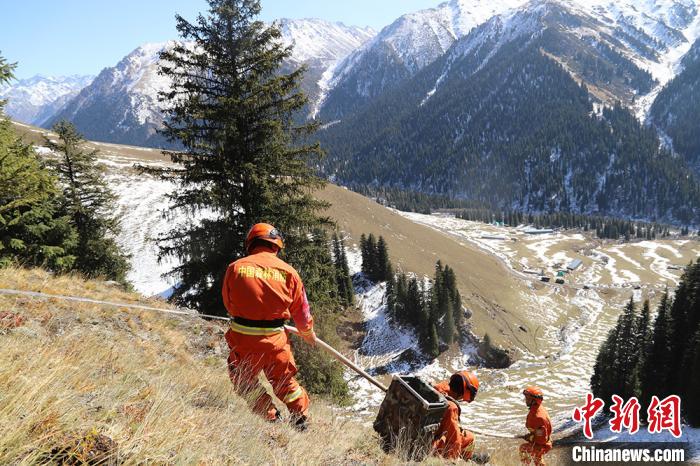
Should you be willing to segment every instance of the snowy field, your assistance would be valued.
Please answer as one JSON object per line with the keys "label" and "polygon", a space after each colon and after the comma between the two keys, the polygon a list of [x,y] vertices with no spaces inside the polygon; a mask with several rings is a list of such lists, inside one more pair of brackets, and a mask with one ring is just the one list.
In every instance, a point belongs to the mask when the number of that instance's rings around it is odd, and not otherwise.
{"label": "snowy field", "polygon": [[554,279],[559,270],[566,270],[566,266],[576,259],[582,260],[582,266],[565,276],[565,281],[572,286],[579,287],[588,286],[592,288],[608,287],[615,288],[632,288],[643,285],[659,288],[676,286],[682,272],[681,268],[700,255],[700,242],[674,239],[622,243],[594,239],[579,233],[562,233],[528,234],[529,226],[521,226],[516,228],[491,225],[459,219],[453,216],[439,214],[429,215],[396,211],[401,215],[415,222],[440,231],[467,242],[500,259],[516,276],[538,279],[542,274]]}

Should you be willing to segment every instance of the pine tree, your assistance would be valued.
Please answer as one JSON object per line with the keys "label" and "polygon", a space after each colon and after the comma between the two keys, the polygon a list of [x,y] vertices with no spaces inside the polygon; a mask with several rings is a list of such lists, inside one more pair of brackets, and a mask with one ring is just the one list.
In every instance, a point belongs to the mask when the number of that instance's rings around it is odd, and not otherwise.
{"label": "pine tree", "polygon": [[378,272],[378,260],[377,241],[373,233],[370,233],[367,239],[367,270],[369,279],[374,282],[378,282],[379,280],[377,270]]}
{"label": "pine tree", "polygon": [[435,322],[430,322],[428,327],[429,331],[427,340],[425,348],[427,354],[434,358],[440,355],[439,345],[438,334],[436,327]]}
{"label": "pine tree", "polygon": [[634,369],[631,383],[633,387],[632,390],[635,396],[639,397],[642,390],[642,385],[643,369],[646,363],[647,353],[649,349],[651,341],[650,314],[650,305],[648,300],[645,300],[643,304],[642,309],[636,321],[635,326],[636,339],[633,351],[637,356],[637,360]]}
{"label": "pine tree", "polygon": [[337,233],[334,233],[332,239],[333,259],[335,271],[335,275],[337,290],[337,298],[343,303],[345,294],[344,285],[345,283],[343,279],[342,272],[342,267],[341,263],[342,259],[341,254],[339,241]]}
{"label": "pine tree", "polygon": [[[53,271],[62,272],[70,270],[75,262],[75,257],[72,253],[76,243],[76,233],[70,226],[69,219],[60,210],[62,198],[56,177],[44,168],[31,146],[24,144],[14,132],[9,121],[2,115],[4,101],[0,100],[0,268],[15,262],[26,265],[43,266]],[[0,87],[14,78],[12,73],[15,65],[7,63],[0,55]]]}
{"label": "pine tree", "polygon": [[376,277],[378,281],[384,281],[389,280],[390,269],[391,269],[389,260],[387,244],[382,236],[379,236],[377,243],[376,261],[377,263]]}
{"label": "pine tree", "polygon": [[685,396],[683,398],[684,406],[684,410],[687,416],[689,423],[694,426],[700,426],[700,400],[697,395],[700,391],[700,329],[698,329],[692,341],[693,345],[690,359],[691,363],[688,365],[687,384],[685,388]]}
{"label": "pine tree", "polygon": [[412,277],[409,281],[407,286],[405,311],[407,322],[416,328],[419,328],[424,322],[424,314],[422,293],[416,277]]}
{"label": "pine tree", "polygon": [[387,313],[390,318],[395,321],[397,320],[396,311],[396,281],[392,276],[386,283],[386,294],[385,292],[386,300],[386,305]]}
{"label": "pine tree", "polygon": [[615,348],[615,359],[616,375],[613,387],[615,393],[626,399],[635,394],[632,392],[634,384],[635,368],[638,359],[635,346],[636,338],[635,327],[636,321],[635,306],[632,296],[619,319],[619,328],[616,335]]}
{"label": "pine tree", "polygon": [[58,136],[58,141],[54,142],[49,138],[45,138],[45,145],[58,154],[58,159],[51,164],[63,187],[64,207],[78,235],[78,240],[74,253],[76,259],[74,268],[89,277],[99,276],[126,283],[126,274],[129,269],[128,257],[122,252],[115,239],[120,232],[118,217],[113,214],[116,209],[116,197],[108,187],[104,177],[105,167],[97,162],[97,150],[86,150],[84,146],[86,142],[71,123],[63,121],[56,124],[52,129]]}
{"label": "pine tree", "polygon": [[447,276],[446,272],[448,268],[443,269],[441,261],[437,261],[435,269],[435,277],[432,296],[434,303],[433,307],[437,312],[431,317],[437,322],[441,322],[438,333],[441,338],[447,345],[451,345],[454,340],[455,331],[454,322],[454,318],[452,312],[453,307],[449,295],[449,285],[447,282]]}
{"label": "pine tree", "polygon": [[653,330],[652,339],[642,371],[642,387],[641,398],[642,406],[647,406],[653,395],[663,398],[670,394],[669,379],[669,366],[672,358],[669,339],[671,323],[669,313],[672,304],[667,290],[662,297],[657,310],[657,315],[654,323]]}
{"label": "pine tree", "polygon": [[396,299],[394,313],[398,322],[405,323],[409,322],[407,310],[406,306],[408,293],[408,287],[407,278],[404,273],[400,273],[397,277],[396,282]]}
{"label": "pine tree", "polygon": [[317,127],[314,123],[297,125],[293,116],[306,105],[307,99],[299,90],[304,68],[287,73],[282,72],[283,61],[291,55],[291,48],[282,45],[280,31],[275,25],[267,26],[257,19],[260,9],[259,0],[208,0],[209,14],[199,16],[193,25],[177,14],[177,29],[183,40],[197,43],[193,48],[184,41],[161,53],[160,73],[172,81],[172,87],[159,98],[169,104],[163,134],[182,150],[167,152],[176,167],[158,170],[159,175],[178,182],[178,189],[170,195],[171,211],[187,218],[161,238],[161,258],[176,258],[180,264],[169,273],[179,282],[172,298],[176,303],[213,313],[224,314],[220,288],[228,263],[245,255],[244,242],[247,231],[252,224],[263,221],[273,224],[286,235],[286,259],[299,270],[304,280],[310,279],[306,273],[315,260],[309,250],[316,242],[311,232],[331,222],[318,213],[328,205],[313,198],[312,192],[325,184],[309,167],[322,155],[318,144],[306,142]]}
{"label": "pine tree", "polygon": [[354,285],[353,287],[352,279],[349,268],[345,246],[343,238],[339,238],[341,269],[341,271],[344,282],[343,288],[345,292],[344,300],[347,306],[352,306],[355,301]]}
{"label": "pine tree", "polygon": [[445,282],[449,292],[455,331],[460,335],[464,322],[464,315],[462,309],[461,296],[458,290],[454,270],[447,266],[446,265],[444,274],[445,276]]}
{"label": "pine tree", "polygon": [[[679,345],[672,345],[673,357],[680,360],[676,382],[672,390],[678,393],[686,392],[690,396],[694,396],[694,392],[687,392],[688,388],[692,383],[692,377],[698,377],[700,373],[693,370],[696,343],[695,339],[700,331],[700,261],[688,266],[679,287],[684,286],[686,303],[683,307],[685,311],[681,316],[673,315],[673,331],[671,336],[672,342],[679,338],[687,339]],[[674,308],[677,303],[678,297],[674,301]],[[681,324],[675,319],[683,319]]]}
{"label": "pine tree", "polygon": [[344,243],[337,233],[334,233],[332,241],[333,247],[333,255],[336,280],[338,292],[338,298],[344,306],[351,306],[354,302],[354,291],[347,261]]}
{"label": "pine tree", "polygon": [[360,242],[361,258],[362,262],[361,267],[361,271],[365,278],[370,279],[370,252],[366,235],[363,232],[360,237]]}

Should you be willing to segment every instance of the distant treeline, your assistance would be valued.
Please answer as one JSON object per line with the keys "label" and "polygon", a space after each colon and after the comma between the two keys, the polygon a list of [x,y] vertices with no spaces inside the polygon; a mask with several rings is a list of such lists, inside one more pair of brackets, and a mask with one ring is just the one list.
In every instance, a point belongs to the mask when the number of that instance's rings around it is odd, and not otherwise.
{"label": "distant treeline", "polygon": [[[477,208],[473,209],[463,209],[455,215],[462,219],[487,223],[499,222],[504,225],[513,227],[525,224],[532,225],[537,228],[548,228],[581,229],[585,231],[595,231],[596,236],[600,238],[617,239],[623,238],[628,241],[633,238],[652,239],[668,237],[670,233],[669,226],[654,223],[640,222],[606,217],[567,213],[531,214],[514,211],[496,211],[485,208]],[[680,235],[689,235],[689,227],[681,227]]]}
{"label": "distant treeline", "polygon": [[487,208],[486,204],[479,201],[459,199],[444,195],[420,193],[420,192],[387,187],[375,187],[364,185],[351,185],[350,188],[354,191],[366,196],[374,199],[379,203],[386,206],[395,208],[402,211],[429,214],[438,209],[476,209]]}
{"label": "distant treeline", "polygon": [[360,239],[362,258],[362,271],[366,278],[374,282],[386,281],[387,314],[397,323],[411,327],[415,332],[424,351],[432,357],[437,357],[442,349],[452,344],[460,338],[464,322],[464,316],[461,303],[461,297],[456,285],[456,278],[454,270],[438,261],[435,267],[435,274],[433,280],[420,280],[415,276],[410,277],[404,273],[394,274],[394,269],[389,259],[387,244],[381,235],[377,240],[372,233],[367,236],[363,234]]}
{"label": "distant treeline", "polygon": [[614,393],[626,400],[633,396],[639,399],[642,414],[646,412],[653,396],[663,399],[671,394],[681,396],[682,412],[688,423],[694,426],[700,426],[700,401],[698,397],[700,390],[700,293],[700,261],[688,266],[681,279],[673,298],[666,292],[659,303],[655,320],[651,325],[649,302],[645,301],[639,314],[631,298],[618,320],[616,326],[611,330],[597,357],[591,384],[594,395],[603,399],[609,408]]}
{"label": "distant treeline", "polygon": [[[457,210],[456,217],[467,220],[488,223],[498,222],[507,226],[516,226],[526,224],[532,225],[537,228],[546,228],[581,229],[585,231],[594,231],[598,238],[617,239],[649,239],[664,238],[670,236],[670,226],[651,222],[634,221],[609,217],[562,212],[546,213],[528,213],[517,211],[499,209],[480,201],[473,200],[457,199],[448,196],[428,194],[394,188],[385,188],[362,185],[351,187],[357,192],[374,199],[379,203],[402,211],[429,214],[436,210]],[[691,234],[689,226],[682,226],[679,231],[682,237]]]}

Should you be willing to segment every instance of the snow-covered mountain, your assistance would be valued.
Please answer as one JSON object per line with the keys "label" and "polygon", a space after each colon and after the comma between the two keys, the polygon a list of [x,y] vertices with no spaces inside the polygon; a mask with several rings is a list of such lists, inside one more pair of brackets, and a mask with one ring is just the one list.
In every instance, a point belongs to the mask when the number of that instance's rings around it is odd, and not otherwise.
{"label": "snow-covered mountain", "polygon": [[524,4],[526,0],[505,0],[496,2],[489,0],[451,0],[436,7],[404,15],[386,27],[372,40],[350,55],[336,67],[330,81],[329,90],[323,101],[320,116],[328,121],[340,118],[388,89],[393,88],[445,53],[457,39],[466,35],[473,28],[483,23],[495,15]]}
{"label": "snow-covered mountain", "polygon": [[317,19],[302,19],[298,20],[282,19],[279,23],[284,43],[293,47],[289,65],[291,69],[305,63],[307,70],[302,85],[309,98],[309,116],[315,116],[318,111],[320,101],[327,91],[330,79],[337,64],[352,52],[360,47],[375,36],[376,32],[370,28],[350,27],[340,23],[335,23]]}
{"label": "snow-covered mountain", "polygon": [[[696,23],[696,9],[684,19],[679,34],[647,35],[640,26],[637,35],[655,46],[644,48],[623,30],[621,23],[602,14],[600,8],[587,12],[578,1],[534,0],[525,5],[493,17],[456,42],[443,55],[394,88],[385,91],[320,134],[327,156],[324,174],[347,185],[374,185],[478,200],[507,208],[529,211],[562,211],[663,219],[685,223],[698,221],[700,212],[693,207],[700,199],[699,182],[686,176],[689,169],[659,150],[655,132],[643,128],[624,108],[610,109],[617,101],[633,106],[640,95],[647,95],[660,85],[660,76],[652,74],[650,66],[663,62],[663,53],[687,46],[683,33]],[[673,190],[674,196],[664,196],[659,190]],[[660,31],[659,22],[648,30]]]}
{"label": "snow-covered mountain", "polygon": [[[118,143],[156,147],[165,142],[155,130],[162,125],[162,109],[158,101],[158,93],[169,88],[170,84],[168,78],[157,75],[159,54],[164,48],[174,46],[175,41],[147,44],[137,48],[113,67],[104,69],[92,83],[66,105],[52,120],[69,119],[90,139]],[[302,86],[310,96],[312,105],[320,92],[322,78],[327,69],[373,36],[372,29],[352,27],[315,19],[298,20],[283,20],[279,21],[283,43],[293,46],[292,54],[285,68],[293,69],[304,63],[309,67]]]}
{"label": "snow-covered mountain", "polygon": [[350,26],[337,22],[329,22],[324,20],[310,18],[312,19],[280,19],[279,24],[283,41],[287,44],[293,46],[292,58],[298,63],[320,62],[329,65],[343,58],[373,37],[376,33],[373,29]]}
{"label": "snow-covered mountain", "polygon": [[[606,48],[630,61],[636,67],[650,73],[655,82],[641,100],[628,89],[604,89],[603,98],[624,100],[636,108],[640,116],[644,115],[661,87],[677,74],[680,60],[700,33],[697,0],[564,0],[534,1],[511,0],[495,2],[483,0],[450,0],[435,8],[404,15],[385,28],[371,41],[348,57],[336,68],[319,114],[327,121],[339,119],[364,105],[387,90],[394,89],[447,51],[457,39],[466,35],[473,29],[500,14],[500,25],[505,29],[511,27],[521,31],[522,26],[510,20],[522,18],[522,13],[544,7],[548,4],[558,4],[576,16],[587,18],[583,24],[569,24],[570,32],[588,41],[591,47]],[[584,57],[572,55],[564,64],[577,63]],[[594,68],[597,63],[591,62],[586,65]]]}
{"label": "snow-covered mountain", "polygon": [[163,142],[155,130],[163,123],[158,100],[158,92],[166,90],[169,86],[169,80],[157,74],[158,62],[158,54],[166,47],[171,47],[176,43],[172,41],[164,43],[154,43],[141,46],[122,59],[116,66],[102,70],[90,85],[85,88],[51,119],[50,123],[63,119],[73,122],[82,133],[89,139],[101,141],[136,145],[157,146]]}
{"label": "snow-covered mountain", "polygon": [[8,116],[20,122],[37,125],[41,125],[68,101],[93,80],[95,76],[79,75],[50,77],[39,75],[30,78],[17,81],[0,87],[0,99],[7,99],[5,110]]}

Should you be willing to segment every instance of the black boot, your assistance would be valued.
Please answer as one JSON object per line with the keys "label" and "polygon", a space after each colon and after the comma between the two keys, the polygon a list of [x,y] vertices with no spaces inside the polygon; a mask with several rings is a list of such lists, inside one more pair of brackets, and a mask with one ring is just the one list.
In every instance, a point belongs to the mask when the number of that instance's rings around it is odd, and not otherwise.
{"label": "black boot", "polygon": [[476,452],[472,454],[471,461],[478,464],[484,464],[488,463],[490,459],[490,455],[488,453],[484,452]]}
{"label": "black boot", "polygon": [[308,418],[307,416],[303,415],[291,419],[293,422],[293,426],[297,431],[302,432],[306,431],[309,425]]}

